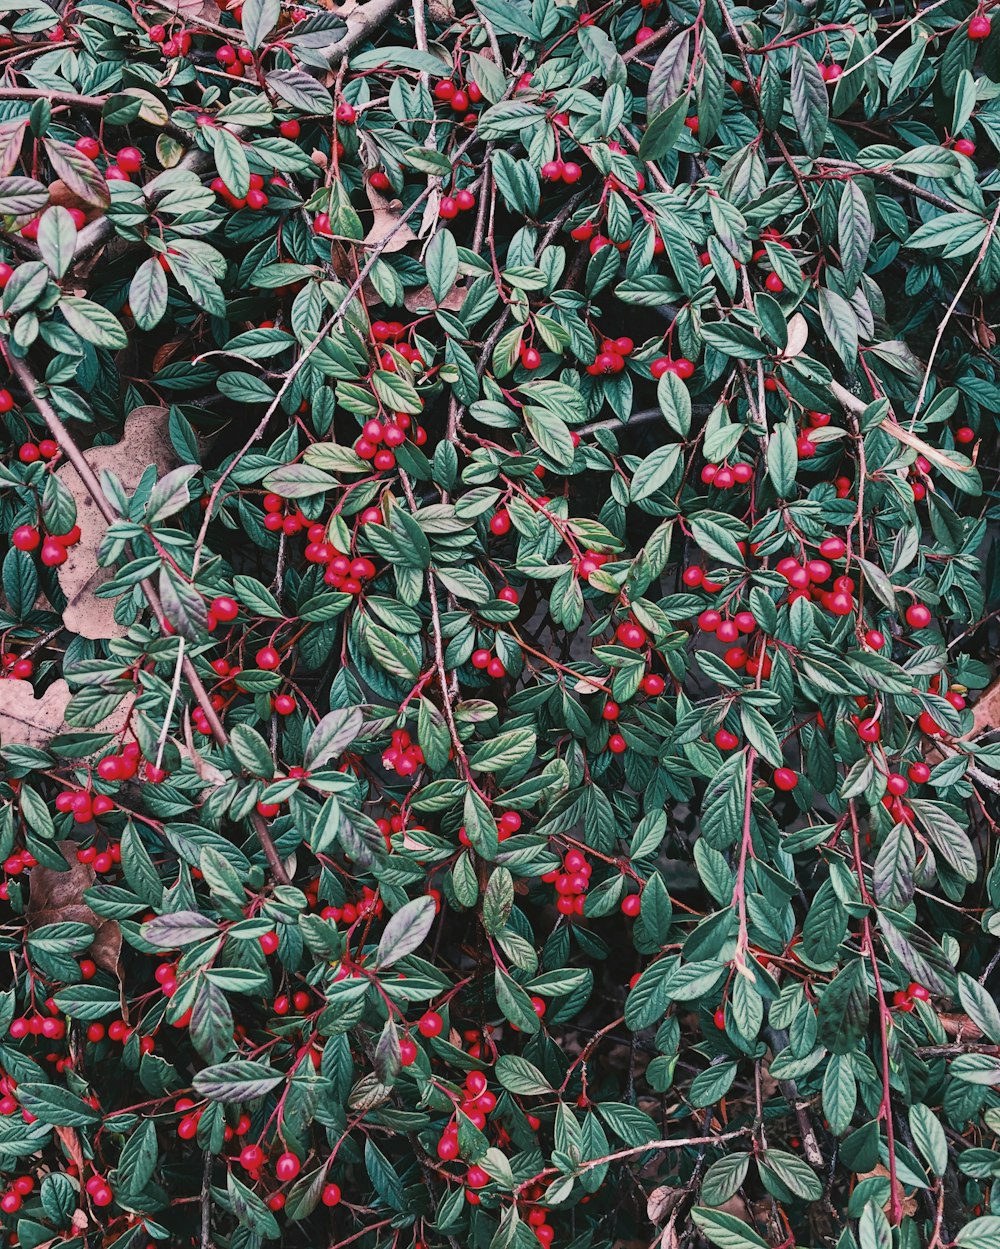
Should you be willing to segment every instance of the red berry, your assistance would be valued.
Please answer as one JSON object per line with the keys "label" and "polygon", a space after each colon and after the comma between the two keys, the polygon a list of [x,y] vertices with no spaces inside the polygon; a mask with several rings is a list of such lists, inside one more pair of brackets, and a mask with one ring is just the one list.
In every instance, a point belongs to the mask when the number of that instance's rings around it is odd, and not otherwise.
{"label": "red berry", "polygon": [[641,898],[639,894],[629,894],[621,901],[621,909],[622,913],[629,917],[635,917],[640,913],[641,907]]}
{"label": "red berry", "polygon": [[342,1196],[340,1187],[335,1183],[328,1183],[322,1188],[321,1198],[322,1204],[328,1207],[332,1207],[339,1204]]}
{"label": "red berry", "polygon": [[42,545],[40,557],[43,564],[50,567],[58,566],[64,563],[68,557],[65,547],[53,538],[47,536]]}
{"label": "red berry", "polygon": [[282,1182],[293,1180],[299,1173],[301,1169],[301,1164],[297,1156],[290,1152],[285,1152],[279,1156],[275,1164],[275,1174],[277,1179]]}
{"label": "red berry", "polygon": [[264,1161],[264,1156],[263,1151],[258,1145],[248,1145],[243,1147],[239,1155],[239,1163],[244,1170],[251,1171],[259,1170]]}
{"label": "red berry", "polygon": [[23,525],[17,527],[12,534],[12,544],[16,549],[27,552],[37,549],[41,541],[39,531],[34,526]]}
{"label": "red berry", "polygon": [[299,139],[301,131],[300,123],[294,119],[288,119],[279,124],[279,132],[281,136],[291,140]]}
{"label": "red berry", "polygon": [[774,777],[774,784],[777,789],[784,792],[788,792],[792,790],[797,786],[798,780],[798,775],[791,769],[782,767],[775,770]]}
{"label": "red berry", "polygon": [[281,660],[278,652],[273,646],[266,646],[257,651],[255,657],[255,661],[258,668],[268,670],[277,668],[280,664]]}
{"label": "red berry", "polygon": [[975,41],[985,40],[989,35],[991,31],[991,19],[985,14],[980,13],[975,15],[970,19],[968,27],[968,36],[970,40]]}
{"label": "red berry", "polygon": [[912,628],[919,629],[926,628],[932,622],[932,614],[930,610],[926,605],[919,603],[913,603],[907,609],[905,615],[906,621]]}
{"label": "red berry", "polygon": [[419,1031],[422,1036],[430,1038],[435,1037],[440,1035],[443,1029],[443,1020],[441,1015],[434,1011],[427,1011],[419,1020],[417,1026]]}
{"label": "red berry", "polygon": [[143,161],[142,153],[136,147],[123,147],[116,153],[116,161],[119,168],[128,174],[137,172],[141,169]]}

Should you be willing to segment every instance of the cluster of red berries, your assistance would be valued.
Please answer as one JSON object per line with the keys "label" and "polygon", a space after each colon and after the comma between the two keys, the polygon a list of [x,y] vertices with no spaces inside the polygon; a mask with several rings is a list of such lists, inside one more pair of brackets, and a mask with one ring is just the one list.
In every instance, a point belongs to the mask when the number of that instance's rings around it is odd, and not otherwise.
{"label": "cluster of red berries", "polygon": [[85,1188],[93,1205],[102,1208],[111,1205],[114,1199],[113,1190],[104,1177],[96,1172],[86,1181]]}
{"label": "cluster of red berries", "polygon": [[634,344],[631,338],[623,336],[614,340],[604,339],[595,354],[594,360],[586,366],[586,372],[592,376],[597,376],[620,373],[624,370],[626,358],[631,355],[634,349]]}
{"label": "cluster of red berries", "polygon": [[[38,865],[37,860],[30,851],[25,849],[13,852],[3,861],[3,870],[7,877],[16,877],[26,870]],[[0,886],[0,899],[9,901],[9,883],[5,879]]]}
{"label": "cluster of red berries", "polygon": [[[522,817],[516,812],[510,811],[502,814],[496,819],[498,839],[501,843],[520,830],[522,824]],[[458,837],[460,844],[466,847],[470,847],[472,843],[463,825],[459,830]]]}
{"label": "cluster of red berries", "polygon": [[423,750],[412,739],[408,731],[404,729],[393,730],[391,745],[381,754],[384,767],[403,777],[412,775],[424,762]]}
{"label": "cluster of red berries", "polygon": [[893,996],[893,1008],[906,1013],[912,1012],[917,1001],[929,1002],[931,997],[930,991],[924,986],[916,982],[911,982],[905,990],[896,990]]}
{"label": "cluster of red berries", "polygon": [[757,620],[752,612],[744,609],[736,612],[731,618],[724,617],[718,610],[711,608],[701,612],[697,619],[698,626],[703,630],[715,634],[719,641],[728,644],[736,642],[741,634],[751,634],[757,627]]}
{"label": "cluster of red berries", "polygon": [[[41,213],[25,223],[20,229],[20,233],[23,238],[33,241],[37,239],[41,223]],[[86,216],[82,210],[76,207],[72,207],[67,210],[74,225],[78,230],[85,224]]]}
{"label": "cluster of red berries", "polygon": [[[255,211],[264,209],[269,203],[268,196],[264,190],[265,181],[263,176],[258,174],[249,174],[249,188],[245,197],[236,197],[221,177],[214,178],[210,185],[212,190],[234,209],[248,208]],[[271,179],[272,186],[287,187],[285,180],[278,175]]]}
{"label": "cluster of red berries", "polygon": [[[384,911],[384,904],[377,891],[367,886],[363,886],[360,899],[356,902],[347,902],[342,906],[329,905],[322,908],[320,914],[321,918],[350,925],[355,923],[358,919],[370,916],[380,917]],[[302,992],[295,994],[295,1004],[297,1009],[302,1009],[300,1002]],[[285,1013],[278,1010],[278,1001],[276,1001],[275,1008],[276,1013]]]}
{"label": "cluster of red berries", "polygon": [[669,357],[658,357],[651,362],[650,369],[653,378],[657,380],[667,373],[673,373],[682,380],[688,380],[695,373],[695,364],[684,356],[677,359]]}
{"label": "cluster of red berries", "polygon": [[472,124],[477,120],[473,106],[480,104],[483,98],[481,90],[474,81],[457,84],[449,79],[444,79],[435,84],[433,91],[434,97],[439,101],[448,105],[455,114],[462,114],[463,123]]}
{"label": "cluster of red berries", "polygon": [[0,1211],[6,1214],[14,1214],[20,1210],[23,1198],[31,1194],[35,1186],[33,1177],[26,1175],[15,1178],[0,1198]]}
{"label": "cluster of red berries", "polygon": [[548,182],[562,182],[568,185],[572,185],[579,181],[582,176],[582,168],[574,161],[565,162],[560,159],[543,163],[540,172],[541,179]]}
{"label": "cluster of red berries", "polygon": [[[818,602],[834,616],[846,616],[855,610],[854,592],[856,587],[854,579],[845,575],[837,576],[832,583],[832,589],[825,589],[824,585],[833,575],[832,565],[825,558],[811,559],[801,562],[792,557],[785,557],[776,564],[776,571],[783,576],[790,587],[788,602],[792,604],[798,597],[806,597]],[[832,558],[841,558],[843,553],[841,539],[833,538],[822,543],[820,549],[830,552]],[[841,553],[833,555],[834,549]]]}
{"label": "cluster of red berries", "polygon": [[48,534],[43,537],[38,527],[25,524],[15,528],[11,537],[12,544],[16,549],[28,553],[33,552],[40,547],[40,560],[46,567],[56,567],[65,563],[68,557],[68,549],[80,541],[81,531],[78,525],[74,524],[70,531],[61,535]]}
{"label": "cluster of red berries", "polygon": [[561,870],[553,870],[542,875],[542,881],[555,886],[557,911],[561,914],[567,916],[584,914],[585,896],[588,889],[592,872],[592,867],[585,853],[577,849],[571,849],[565,854]]}
{"label": "cluster of red berries", "polygon": [[[106,1038],[124,1046],[131,1038],[136,1031],[123,1019],[116,1019],[106,1026],[98,1022],[91,1023],[87,1028],[86,1033],[87,1040],[92,1044],[98,1044]],[[155,1039],[151,1036],[142,1036],[139,1041],[140,1053],[144,1055],[155,1052]],[[190,1011],[185,1024],[190,1022]]]}
{"label": "cluster of red berries", "polygon": [[617,642],[628,649],[638,650],[647,646],[648,636],[645,629],[635,621],[623,621],[616,627],[615,638]]}
{"label": "cluster of red berries", "polygon": [[[397,466],[394,449],[404,444],[413,423],[407,413],[395,413],[384,422],[372,418],[365,422],[361,434],[354,444],[354,449],[362,459],[371,461],[376,470],[387,471]],[[418,446],[426,442],[426,431],[418,425],[413,432],[414,441]]]}
{"label": "cluster of red berries", "polygon": [[[92,866],[97,874],[104,874],[111,872],[117,864],[121,863],[121,851],[119,842],[109,842],[105,850],[99,851],[95,845],[81,846],[76,853],[77,862]],[[111,809],[106,805],[112,801],[101,795],[93,797],[93,802],[99,806],[96,815]],[[78,813],[74,811],[74,819]],[[100,802],[103,797],[105,802]]]}
{"label": "cluster of red berries", "polygon": [[10,679],[29,680],[34,672],[34,664],[30,657],[20,658],[14,652],[3,652],[0,656],[0,677]]}
{"label": "cluster of red berries", "polygon": [[727,490],[739,485],[746,485],[753,478],[753,467],[749,462],[739,461],[731,465],[725,462],[721,464],[707,463],[701,470],[701,481],[705,484],[721,490]]}
{"label": "cluster of red berries", "polygon": [[[427,367],[423,358],[415,348],[404,342],[399,342],[393,345],[395,350],[404,359],[409,362],[416,372],[421,372]],[[378,364],[381,369],[390,372],[397,372],[397,363],[391,352],[386,351],[381,354]]]}
{"label": "cluster of red berries", "polygon": [[[479,1130],[483,1130],[486,1126],[488,1116],[494,1109],[497,1103],[496,1095],[489,1090],[487,1077],[482,1071],[475,1070],[468,1073],[465,1083],[464,1094],[458,1108]],[[457,1119],[452,1119],[444,1129],[438,1141],[436,1149],[439,1158],[443,1161],[451,1161],[458,1157],[459,1148]],[[476,1176],[477,1181],[470,1186],[474,1188],[482,1187],[488,1182],[488,1177],[480,1182]]]}
{"label": "cluster of red berries", "polygon": [[588,549],[582,552],[576,563],[576,571],[579,576],[589,580],[590,576],[613,558],[610,555]]}
{"label": "cluster of red berries", "polygon": [[[15,1094],[17,1083],[11,1076],[4,1074],[0,1076],[0,1116],[8,1117],[14,1114],[21,1108]],[[30,1114],[27,1110],[21,1109],[22,1118],[29,1124],[36,1121],[34,1116]]]}
{"label": "cluster of red berries", "polygon": [[450,220],[455,218],[462,212],[466,212],[475,208],[477,202],[474,193],[466,187],[456,191],[453,195],[443,196],[440,201],[438,209],[441,219]]}
{"label": "cluster of red berries", "polygon": [[473,668],[484,671],[493,679],[500,679],[506,675],[506,668],[499,656],[484,648],[480,648],[473,651],[471,661]]}
{"label": "cluster of red berries", "polygon": [[[186,55],[190,52],[192,39],[190,33],[183,29],[179,30],[168,39],[166,29],[161,25],[154,25],[148,29],[148,35],[152,43],[161,45],[164,56],[168,58],[175,58]],[[238,76],[242,76],[243,66],[241,62]],[[227,66],[227,72],[232,72],[232,68]]]}
{"label": "cluster of red berries", "polygon": [[[113,810],[115,805],[112,799],[106,795],[94,794],[89,790],[65,790],[56,795],[55,804],[57,811],[68,814],[72,812],[75,822],[82,824],[89,823],[96,817],[107,814]],[[79,858],[84,851],[78,852],[79,862],[94,862],[94,860]],[[110,865],[97,868],[95,862],[95,870],[109,871]]]}
{"label": "cluster of red berries", "polygon": [[54,999],[48,998],[45,1004],[48,1015],[43,1015],[37,1011],[31,1015],[15,1017],[9,1024],[8,1032],[12,1039],[19,1040],[29,1036],[39,1036],[51,1040],[60,1039],[65,1035],[66,1025],[59,1012]]}
{"label": "cluster of red berries", "polygon": [[218,64],[228,72],[232,72],[233,68],[238,65],[239,69],[234,76],[242,76],[244,67],[253,64],[254,58],[253,51],[247,47],[236,48],[227,42],[218,47],[215,53],[215,58]]}

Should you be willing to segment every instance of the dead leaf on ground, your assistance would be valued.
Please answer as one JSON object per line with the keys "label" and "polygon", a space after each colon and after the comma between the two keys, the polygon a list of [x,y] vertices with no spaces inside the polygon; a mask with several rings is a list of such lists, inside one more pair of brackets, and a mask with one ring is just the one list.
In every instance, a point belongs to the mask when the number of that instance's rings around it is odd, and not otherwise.
{"label": "dead leaf on ground", "polygon": [[[912,1218],[917,1212],[917,1203],[915,1197],[907,1195],[904,1186],[897,1178],[896,1185],[898,1197],[902,1204],[902,1213],[906,1216]],[[870,1171],[857,1176],[857,1183],[869,1178],[877,1178],[890,1179],[890,1172],[883,1164],[879,1163]],[[891,1201],[891,1195],[883,1207],[886,1213],[890,1213]]]}
{"label": "dead leaf on ground", "polygon": [[[68,462],[57,470],[57,477],[76,499],[81,541],[69,549],[68,559],[58,570],[59,581],[68,602],[62,618],[67,629],[90,639],[105,639],[125,636],[126,629],[114,620],[115,600],[95,598],[95,591],[113,575],[112,571],[97,566],[97,553],[107,525],[93,500],[83,486],[74,467]],[[176,461],[168,436],[168,408],[159,406],[143,406],[130,413],[126,420],[121,441],[114,445],[91,448],[82,453],[98,477],[103,469],[115,473],[127,491],[134,491],[147,467],[153,464],[161,475],[174,466]]]}
{"label": "dead leaf on ground", "polygon": [[93,885],[96,877],[93,867],[77,861],[75,842],[59,842],[59,848],[67,864],[68,871],[59,871],[40,864],[32,869],[30,894],[27,911],[27,924],[30,931],[49,924],[69,922],[85,924],[94,929],[94,940],[87,953],[99,967],[117,977],[122,944],[121,930],[117,922],[97,915],[84,900],[84,892]]}
{"label": "dead leaf on ground", "polygon": [[[65,723],[65,713],[72,695],[66,682],[61,679],[56,681],[37,699],[32,682],[10,679],[0,681],[0,744],[29,746],[45,749],[53,737],[59,734],[79,730]],[[95,732],[117,733],[125,724],[134,699],[132,695],[128,695],[114,712],[94,728]]]}
{"label": "dead leaf on ground", "polygon": [[456,311],[460,310],[463,305],[466,293],[466,287],[464,281],[459,280],[454,285],[440,302],[436,302],[429,286],[424,286],[415,290],[407,291],[404,296],[404,306],[410,311],[416,313],[441,309]]}
{"label": "dead leaf on ground", "polygon": [[402,201],[388,199],[372,188],[370,183],[366,183],[366,190],[373,212],[373,221],[364,241],[370,248],[384,243],[381,254],[388,254],[402,250],[417,237],[407,223],[399,224],[402,211]]}

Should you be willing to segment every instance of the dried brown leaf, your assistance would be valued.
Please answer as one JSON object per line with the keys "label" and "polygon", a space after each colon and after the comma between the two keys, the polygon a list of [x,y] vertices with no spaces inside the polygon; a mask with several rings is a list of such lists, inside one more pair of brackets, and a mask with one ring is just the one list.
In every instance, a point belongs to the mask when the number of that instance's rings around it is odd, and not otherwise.
{"label": "dried brown leaf", "polygon": [[428,285],[414,290],[407,291],[404,296],[404,305],[410,312],[418,312],[428,310],[444,309],[454,311],[460,310],[464,302],[466,291],[464,281],[460,280],[454,284],[440,303],[436,302]]}
{"label": "dried brown leaf", "polygon": [[[37,698],[31,682],[8,679],[0,682],[0,744],[29,746],[45,748],[53,737],[59,734],[76,730],[65,722],[65,713],[72,695],[66,682],[60,679],[49,686],[41,697]],[[124,727],[135,699],[129,694],[111,715],[94,728],[97,732],[116,733]]]}
{"label": "dried brown leaf", "polygon": [[27,923],[29,930],[60,922],[84,923],[94,929],[94,939],[88,953],[97,965],[117,977],[122,944],[121,929],[115,921],[98,916],[84,900],[84,892],[94,884],[95,872],[92,866],[80,863],[76,857],[76,845],[71,842],[60,842],[59,847],[68,867],[64,872],[40,864],[33,869],[27,913]]}
{"label": "dried brown leaf", "polygon": [[[68,601],[63,617],[67,629],[91,639],[104,639],[124,636],[127,630],[114,620],[114,600],[95,598],[95,591],[112,576],[112,572],[97,565],[97,553],[107,525],[72,465],[68,463],[56,470],[61,482],[76,499],[81,541],[69,549],[68,559],[58,570],[60,584]],[[168,408],[156,406],[144,406],[134,410],[126,420],[121,441],[114,445],[93,448],[82,453],[98,477],[103,469],[113,472],[128,491],[133,492],[147,466],[154,464],[161,475],[173,467],[176,461],[168,436]]]}
{"label": "dried brown leaf", "polygon": [[366,189],[373,213],[373,221],[364,242],[371,247],[384,243],[382,250],[383,255],[403,250],[416,236],[407,223],[398,224],[402,213],[402,203],[398,200],[391,200],[381,195],[371,187],[370,183],[366,183]]}

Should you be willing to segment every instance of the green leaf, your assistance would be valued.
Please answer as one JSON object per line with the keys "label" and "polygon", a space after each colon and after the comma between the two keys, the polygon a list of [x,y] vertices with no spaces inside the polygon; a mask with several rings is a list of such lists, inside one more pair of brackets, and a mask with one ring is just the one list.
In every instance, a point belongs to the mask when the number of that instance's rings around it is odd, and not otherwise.
{"label": "green leaf", "polygon": [[142,330],[147,331],[156,327],[162,319],[167,309],[168,291],[168,283],[166,275],[157,257],[153,256],[143,261],[136,270],[129,287],[129,303],[137,326]]}
{"label": "green leaf", "polygon": [[832,1054],[850,1054],[867,1031],[870,1002],[864,964],[860,959],[852,959],[832,980],[820,997],[818,1019],[820,1040]]}
{"label": "green leaf", "polygon": [[433,924],[436,912],[436,904],[432,897],[424,896],[406,903],[388,922],[380,939],[375,961],[380,968],[387,968],[419,947],[427,936]]}
{"label": "green leaf", "polygon": [[224,1103],[245,1102],[260,1098],[283,1082],[285,1076],[275,1072],[264,1063],[245,1060],[236,1060],[206,1067],[194,1075],[193,1084],[197,1093],[210,1100]]}
{"label": "green leaf", "polygon": [[120,350],[128,345],[128,338],[124,329],[112,313],[99,304],[82,297],[63,295],[58,306],[72,329],[85,341],[101,347]]}
{"label": "green leaf", "polygon": [[249,45],[253,49],[259,49],[277,24],[280,14],[280,0],[245,0],[241,10],[240,20]]}
{"label": "green leaf", "polygon": [[829,119],[829,94],[817,63],[803,45],[797,42],[792,48],[791,57],[790,99],[798,136],[807,155],[815,158],[822,151],[826,138]]}
{"label": "green leaf", "polygon": [[41,216],[38,233],[38,245],[43,259],[57,279],[62,278],[73,259],[77,238],[77,228],[67,208],[55,206],[46,210]]}
{"label": "green leaf", "polygon": [[458,273],[459,262],[457,246],[454,237],[448,229],[439,229],[432,238],[425,254],[425,264],[427,272],[428,283],[435,300],[439,303],[443,301],[452,288]]}
{"label": "green leaf", "polygon": [[721,1249],[766,1249],[767,1244],[747,1223],[733,1215],[720,1210],[715,1210],[704,1207],[694,1207],[691,1212],[691,1219],[709,1241]]}

